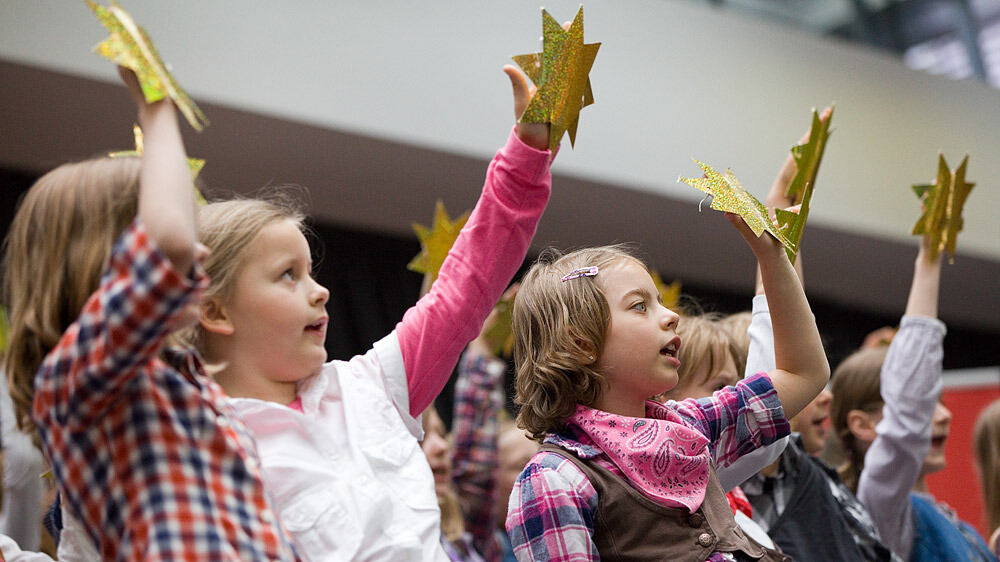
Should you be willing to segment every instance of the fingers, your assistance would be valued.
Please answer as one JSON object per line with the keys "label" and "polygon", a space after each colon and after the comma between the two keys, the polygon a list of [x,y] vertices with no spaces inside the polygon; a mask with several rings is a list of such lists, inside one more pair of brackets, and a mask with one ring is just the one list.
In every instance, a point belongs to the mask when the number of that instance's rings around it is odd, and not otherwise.
{"label": "fingers", "polygon": [[140,107],[146,104],[145,97],[140,86],[138,78],[133,70],[123,66],[118,66],[118,71],[119,75],[126,86],[134,102]]}
{"label": "fingers", "polygon": [[504,65],[503,70],[507,75],[510,80],[513,92],[515,118],[520,119],[532,96],[532,89],[529,85],[526,76],[517,68],[512,65]]}

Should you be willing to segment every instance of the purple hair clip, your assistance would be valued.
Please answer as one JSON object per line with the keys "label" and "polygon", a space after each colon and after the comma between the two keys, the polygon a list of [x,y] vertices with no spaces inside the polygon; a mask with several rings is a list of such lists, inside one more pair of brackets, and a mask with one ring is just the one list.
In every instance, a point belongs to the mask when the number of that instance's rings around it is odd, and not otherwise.
{"label": "purple hair clip", "polygon": [[597,275],[599,270],[597,266],[590,266],[576,269],[567,274],[561,278],[562,282],[583,277],[592,277]]}

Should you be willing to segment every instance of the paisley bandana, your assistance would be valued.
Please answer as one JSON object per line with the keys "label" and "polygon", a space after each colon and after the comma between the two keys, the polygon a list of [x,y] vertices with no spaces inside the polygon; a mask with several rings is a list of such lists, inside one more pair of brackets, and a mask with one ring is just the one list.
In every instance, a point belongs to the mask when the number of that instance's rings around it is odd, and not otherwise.
{"label": "paisley bandana", "polygon": [[590,437],[623,473],[631,484],[649,498],[662,505],[673,508],[682,507],[693,513],[699,508],[705,496],[710,470],[709,440],[700,432],[687,424],[675,411],[663,405],[646,401],[647,418],[637,418],[617,415],[579,405],[568,422]]}

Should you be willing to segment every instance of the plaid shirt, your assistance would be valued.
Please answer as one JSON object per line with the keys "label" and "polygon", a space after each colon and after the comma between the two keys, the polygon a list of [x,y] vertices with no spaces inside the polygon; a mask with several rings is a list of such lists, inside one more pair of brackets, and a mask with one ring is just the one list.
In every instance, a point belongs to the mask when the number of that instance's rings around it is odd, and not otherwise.
{"label": "plaid shirt", "polygon": [[496,520],[497,482],[499,424],[497,416],[504,400],[503,381],[506,365],[504,361],[493,357],[466,352],[459,363],[455,389],[452,436],[454,440],[453,464],[455,469],[453,478],[460,500],[467,532],[471,534],[477,551],[489,562],[499,561],[501,554],[499,545],[495,539]]}
{"label": "plaid shirt", "polygon": [[[517,560],[578,561],[600,560],[600,556],[593,541],[593,522],[598,503],[596,490],[578,467],[558,454],[543,451],[535,455],[518,478],[511,496],[511,505],[506,525]],[[711,441],[710,448],[714,464],[724,466],[756,448],[770,444],[788,434],[790,430],[775,389],[766,374],[758,374],[738,382],[735,387],[726,387],[708,398],[668,403],[693,427],[704,434]],[[583,434],[569,427],[561,433],[549,435],[545,440],[573,452],[583,459],[590,459],[620,477],[622,473],[601,450]],[[731,559],[728,555],[716,552],[708,560],[716,561]]]}
{"label": "plaid shirt", "polygon": [[198,266],[187,279],[177,272],[150,240],[138,220],[116,242],[101,285],[43,363],[35,379],[34,416],[65,504],[86,530],[104,560],[290,560],[296,557],[274,514],[263,486],[254,442],[227,404],[220,388],[204,372],[195,355],[176,349],[167,354],[170,364],[159,357],[167,335],[175,329],[185,309],[208,282]]}

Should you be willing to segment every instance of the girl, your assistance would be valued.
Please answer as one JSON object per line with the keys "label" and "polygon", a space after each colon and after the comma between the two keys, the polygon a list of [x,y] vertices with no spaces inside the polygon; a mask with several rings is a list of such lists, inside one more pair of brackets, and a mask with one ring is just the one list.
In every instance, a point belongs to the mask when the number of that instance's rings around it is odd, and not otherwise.
{"label": "girl", "polygon": [[[431,473],[417,441],[422,433],[418,416],[441,390],[466,343],[478,334],[483,321],[521,263],[549,194],[551,154],[548,150],[548,124],[518,124],[489,167],[482,196],[450,252],[433,287],[404,316],[398,327],[364,355],[324,364],[328,291],[312,279],[310,249],[301,231],[302,215],[263,201],[233,201],[208,205],[200,215],[202,239],[213,252],[205,267],[213,279],[205,299],[194,343],[209,362],[221,366],[215,376],[255,435],[260,446],[265,479],[300,553],[308,560],[416,560],[445,559],[440,546],[440,516]],[[522,113],[531,95],[524,75],[508,65],[515,96],[515,114]]]}
{"label": "girl", "polygon": [[518,560],[572,560],[608,558],[695,560],[775,556],[747,538],[736,526],[715,474],[715,465],[726,467],[741,455],[783,437],[789,431],[784,412],[794,415],[823,388],[830,371],[804,294],[781,246],[770,236],[755,237],[738,216],[728,215],[758,257],[775,320],[776,370],[749,378],[718,392],[711,399],[658,404],[645,399],[675,387],[678,377],[677,315],[660,304],[656,286],[643,263],[618,247],[584,249],[562,256],[546,254],[526,274],[514,306],[515,358],[517,369],[517,399],[522,405],[517,421],[544,446],[521,474],[511,497],[507,526]]}
{"label": "girl", "polygon": [[995,560],[971,527],[937,505],[927,493],[925,475],[944,469],[944,445],[952,415],[939,400],[945,326],[937,317],[941,255],[931,262],[925,237],[915,263],[913,281],[899,330],[889,346],[858,351],[843,361],[836,371],[832,385],[831,417],[835,433],[840,440],[849,460],[839,469],[844,480],[870,512],[885,543],[903,560]]}
{"label": "girl", "polygon": [[146,104],[134,73],[120,71],[139,107],[139,121],[145,133],[145,151],[141,159],[98,159],[61,166],[41,178],[26,195],[11,226],[7,242],[5,287],[12,322],[9,348],[4,360],[22,427],[27,427],[31,411],[63,501],[103,560],[292,560],[295,554],[275,518],[263,485],[253,441],[226,403],[223,394],[190,353],[163,348],[170,332],[197,319],[198,294],[205,284],[196,247],[193,189],[172,101]]}
{"label": "girl", "polygon": [[1000,400],[996,400],[981,412],[977,419],[974,430],[974,438],[975,456],[980,477],[985,516],[984,520],[987,524],[990,531],[989,545],[995,556],[1000,556]]}

